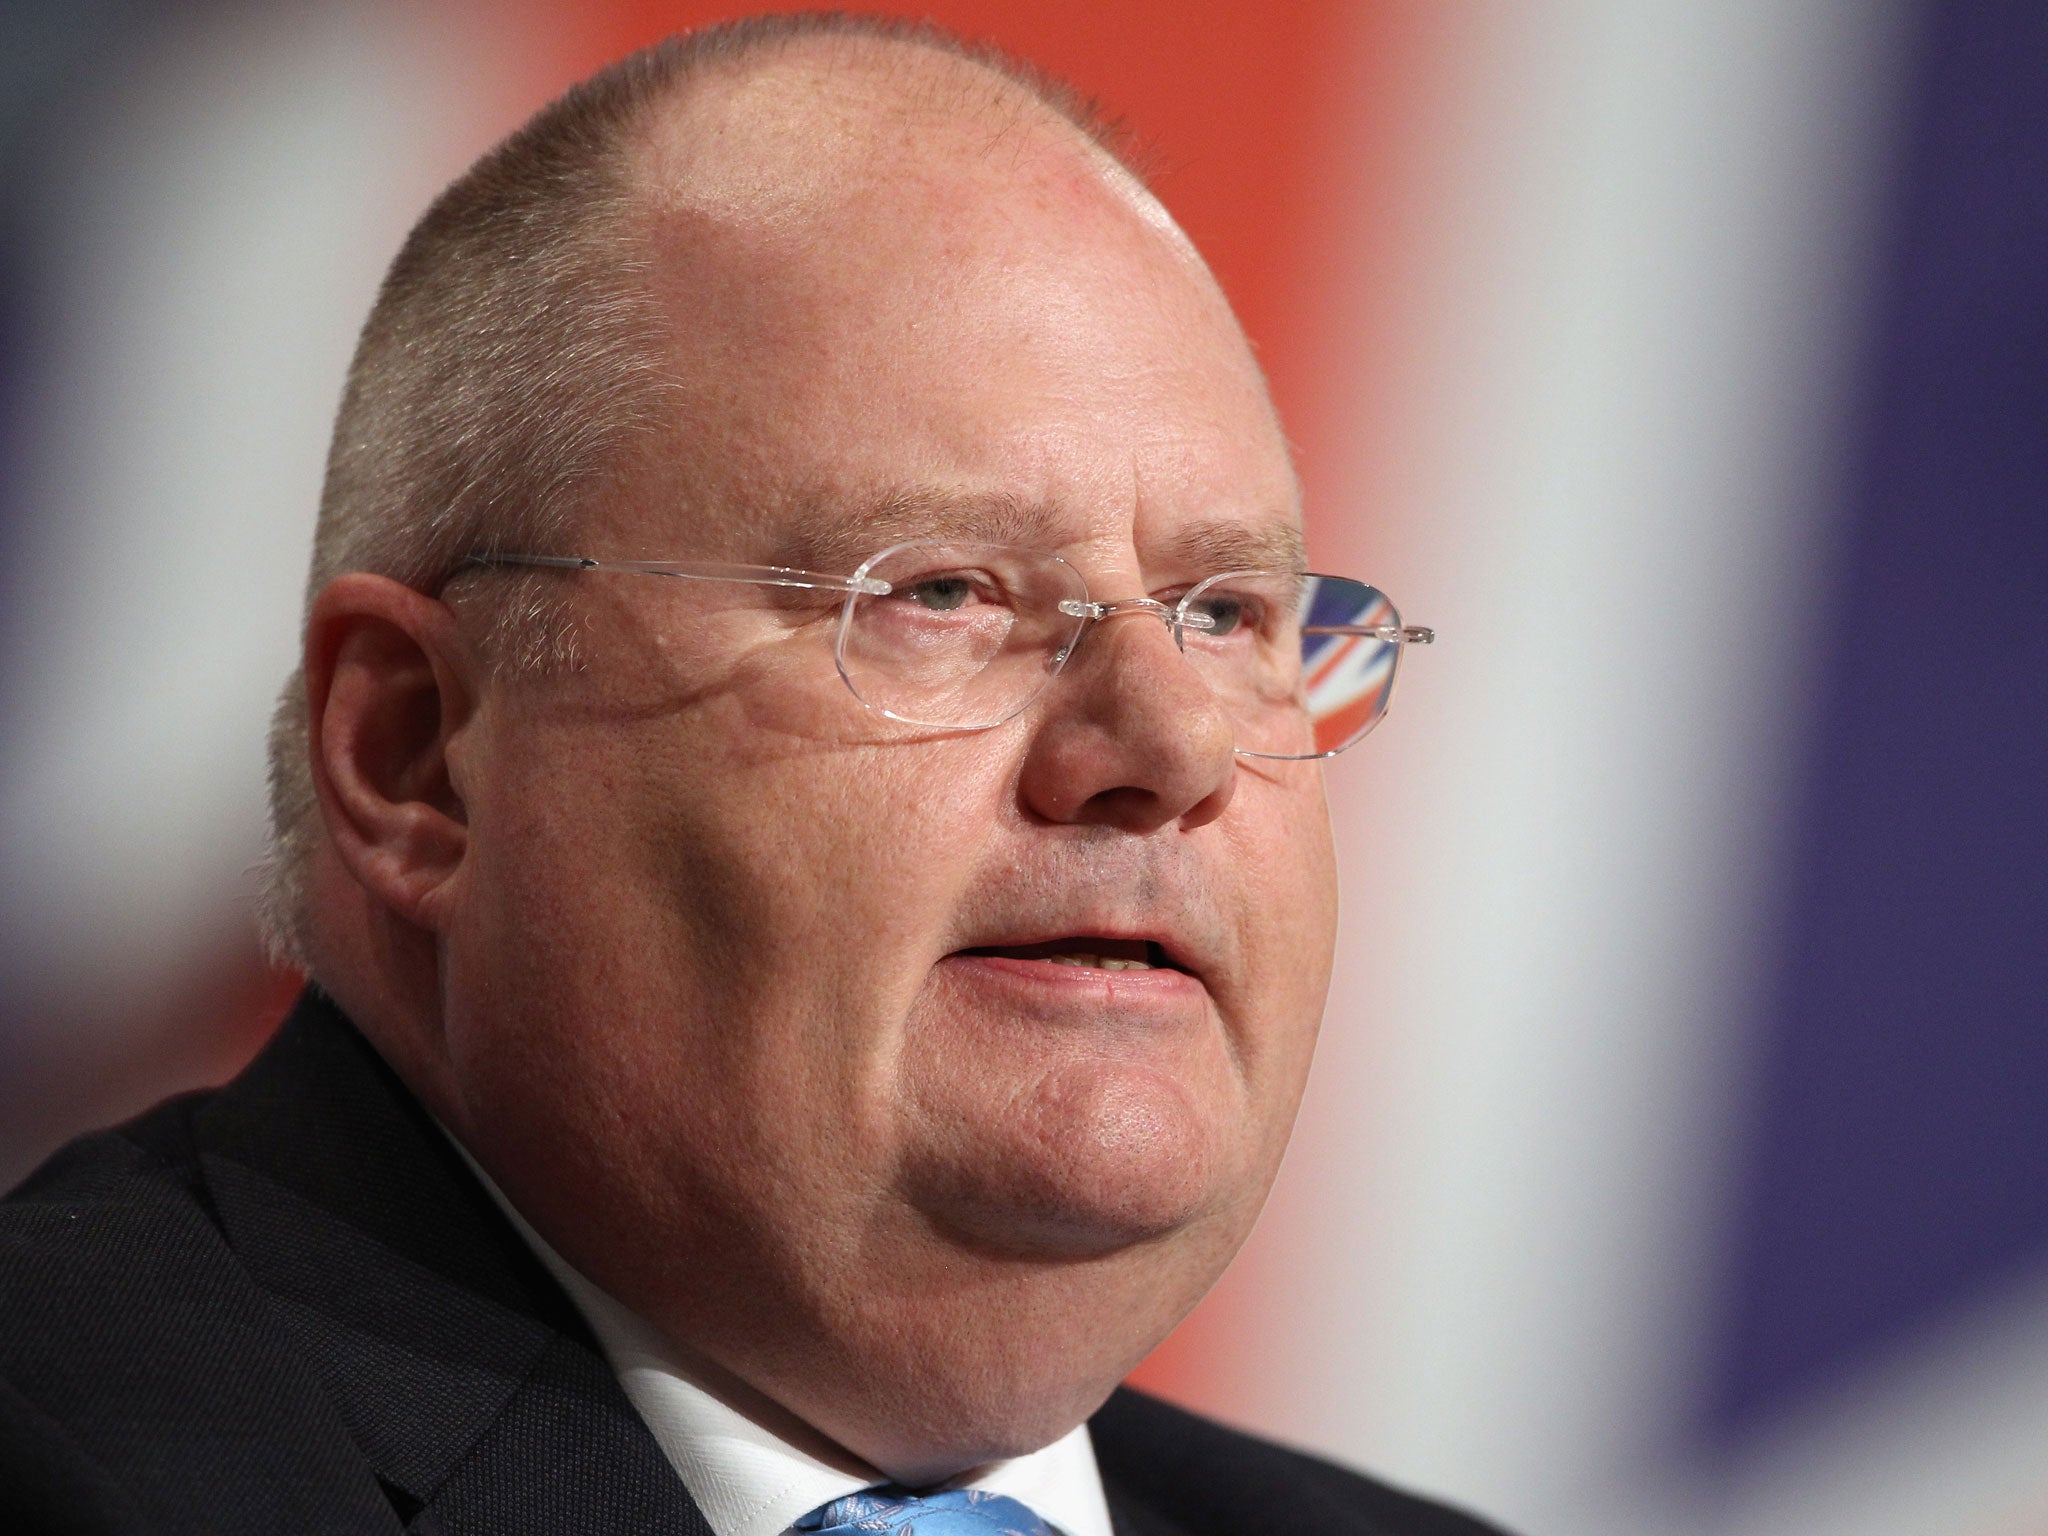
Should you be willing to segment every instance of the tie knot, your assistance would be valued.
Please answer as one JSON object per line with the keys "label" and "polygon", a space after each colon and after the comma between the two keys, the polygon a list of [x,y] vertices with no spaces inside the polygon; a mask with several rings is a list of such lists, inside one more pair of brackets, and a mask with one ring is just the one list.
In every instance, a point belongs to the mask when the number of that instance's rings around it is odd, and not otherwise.
{"label": "tie knot", "polygon": [[795,1521],[794,1530],[819,1536],[959,1536],[1059,1536],[1055,1529],[1018,1500],[977,1490],[953,1490],[922,1496],[882,1487],[836,1499]]}

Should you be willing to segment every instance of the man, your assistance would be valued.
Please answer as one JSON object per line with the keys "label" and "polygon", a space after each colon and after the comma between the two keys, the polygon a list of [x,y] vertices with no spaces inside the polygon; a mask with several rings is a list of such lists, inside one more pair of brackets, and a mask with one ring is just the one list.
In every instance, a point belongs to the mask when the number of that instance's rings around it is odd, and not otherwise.
{"label": "man", "polygon": [[[272,1048],[236,1083],[69,1148],[18,1192],[0,1229],[0,1485],[31,1529],[170,1531],[1052,1531],[1479,1531],[1474,1521],[1115,1389],[1216,1278],[1265,1197],[1297,1103],[1328,976],[1336,896],[1318,762],[1376,719],[1404,632],[1368,588],[1302,581],[1297,486],[1260,375],[1226,304],[1184,236],[1055,90],[923,33],[819,20],[753,24],[664,46],[572,92],[449,189],[401,252],[364,334],[337,427],[310,590],[303,673],[287,691],[273,748],[279,842],[268,921],[314,985]],[[1302,702],[1302,602],[1339,614],[1336,703]]]}

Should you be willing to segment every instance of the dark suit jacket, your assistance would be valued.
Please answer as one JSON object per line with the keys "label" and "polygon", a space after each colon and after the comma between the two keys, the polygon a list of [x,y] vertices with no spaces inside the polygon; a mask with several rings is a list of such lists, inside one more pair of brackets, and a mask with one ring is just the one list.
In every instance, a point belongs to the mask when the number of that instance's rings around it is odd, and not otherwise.
{"label": "dark suit jacket", "polygon": [[[579,1317],[396,1077],[331,1003],[310,991],[272,1045],[228,1088],[173,1100],[126,1127],[72,1143],[0,1205],[0,1530],[32,1532],[309,1536],[324,1532],[512,1536],[522,1532],[709,1536],[709,1528],[626,1398]],[[1091,1424],[1119,1535],[1484,1536],[1472,1519],[1125,1390]]]}

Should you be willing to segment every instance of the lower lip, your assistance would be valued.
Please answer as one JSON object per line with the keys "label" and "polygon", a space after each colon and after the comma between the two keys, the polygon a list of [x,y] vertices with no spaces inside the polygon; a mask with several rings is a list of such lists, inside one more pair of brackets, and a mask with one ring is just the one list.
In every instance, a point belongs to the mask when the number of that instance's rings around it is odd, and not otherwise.
{"label": "lower lip", "polygon": [[1204,994],[1203,984],[1189,973],[1167,968],[1109,970],[1090,966],[1076,966],[1043,959],[955,953],[944,958],[940,965],[964,977],[973,977],[988,984],[1028,990],[1040,996],[1093,994],[1101,1000],[1179,1002]]}

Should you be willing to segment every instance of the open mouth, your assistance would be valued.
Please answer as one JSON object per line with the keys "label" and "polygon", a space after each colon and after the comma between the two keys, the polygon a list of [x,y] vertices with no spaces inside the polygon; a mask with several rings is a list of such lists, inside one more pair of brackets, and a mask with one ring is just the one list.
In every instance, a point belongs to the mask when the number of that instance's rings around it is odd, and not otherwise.
{"label": "open mouth", "polygon": [[1114,971],[1161,970],[1187,972],[1159,943],[1149,940],[1080,936],[1026,944],[975,946],[957,952],[964,956],[983,956],[1043,961],[1058,965]]}

